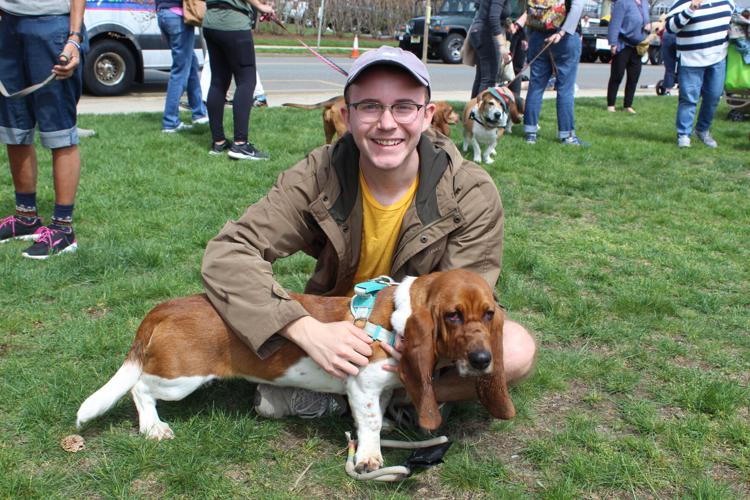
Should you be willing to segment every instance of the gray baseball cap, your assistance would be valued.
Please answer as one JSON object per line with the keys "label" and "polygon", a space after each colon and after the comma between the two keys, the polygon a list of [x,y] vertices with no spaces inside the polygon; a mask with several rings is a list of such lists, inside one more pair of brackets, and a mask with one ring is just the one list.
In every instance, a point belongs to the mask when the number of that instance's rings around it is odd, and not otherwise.
{"label": "gray baseball cap", "polygon": [[345,86],[344,91],[360,76],[363,71],[372,66],[385,65],[389,65],[399,67],[405,70],[421,84],[427,88],[429,97],[431,93],[431,86],[429,74],[426,67],[419,58],[412,53],[396,47],[386,46],[382,46],[377,49],[366,51],[354,61],[350,69]]}

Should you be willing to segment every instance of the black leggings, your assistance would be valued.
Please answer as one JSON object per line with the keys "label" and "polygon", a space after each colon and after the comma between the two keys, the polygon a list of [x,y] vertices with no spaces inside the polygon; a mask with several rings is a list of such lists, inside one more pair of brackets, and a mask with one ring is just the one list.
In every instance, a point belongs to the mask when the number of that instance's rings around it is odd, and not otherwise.
{"label": "black leggings", "polygon": [[476,71],[471,93],[472,98],[476,97],[480,92],[488,88],[496,86],[496,82],[500,61],[500,51],[497,43],[494,37],[490,34],[488,29],[470,31],[469,36],[469,41],[475,50],[476,56]]}
{"label": "black leggings", "polygon": [[250,30],[226,31],[204,28],[203,32],[207,45],[210,60],[211,80],[207,101],[207,109],[213,142],[225,140],[223,121],[225,98],[233,76],[235,81],[236,88],[233,99],[233,129],[235,142],[247,142],[252,98],[256,83],[256,64],[253,38]]}
{"label": "black leggings", "polygon": [[624,108],[632,107],[634,97],[642,67],[641,56],[638,55],[635,48],[627,46],[613,57],[611,64],[611,70],[607,93],[607,106],[614,106],[616,101],[617,91],[625,73],[627,70],[627,75],[624,98]]}

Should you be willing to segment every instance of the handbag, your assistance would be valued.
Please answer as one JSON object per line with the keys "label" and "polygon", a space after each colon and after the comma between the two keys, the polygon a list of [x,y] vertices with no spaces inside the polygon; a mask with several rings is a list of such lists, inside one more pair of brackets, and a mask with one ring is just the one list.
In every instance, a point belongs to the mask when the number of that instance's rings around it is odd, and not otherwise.
{"label": "handbag", "polygon": [[187,25],[200,27],[206,12],[206,4],[205,0],[183,0],[183,20]]}
{"label": "handbag", "polygon": [[464,40],[461,51],[461,59],[462,63],[468,66],[475,66],[476,62],[476,54],[474,48],[469,41],[468,35]]}

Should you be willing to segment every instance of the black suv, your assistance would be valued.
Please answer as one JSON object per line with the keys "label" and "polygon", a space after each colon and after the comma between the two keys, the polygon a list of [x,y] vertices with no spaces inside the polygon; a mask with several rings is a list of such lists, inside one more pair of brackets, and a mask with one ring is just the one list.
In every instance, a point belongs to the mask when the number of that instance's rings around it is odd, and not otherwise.
{"label": "black suv", "polygon": [[[445,0],[437,11],[431,16],[429,29],[427,58],[436,59],[442,59],[445,63],[456,64],[461,63],[461,48],[476,11],[476,0]],[[399,45],[402,49],[411,51],[421,58],[425,16],[411,18],[406,25],[404,32],[398,35]]]}

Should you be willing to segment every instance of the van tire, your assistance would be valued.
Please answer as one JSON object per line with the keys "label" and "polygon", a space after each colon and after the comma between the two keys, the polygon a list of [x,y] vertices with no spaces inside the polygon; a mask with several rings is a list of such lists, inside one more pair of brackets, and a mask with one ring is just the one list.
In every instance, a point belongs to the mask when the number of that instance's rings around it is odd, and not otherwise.
{"label": "van tire", "polygon": [[103,39],[92,43],[91,48],[85,59],[83,79],[85,88],[89,93],[98,96],[112,96],[124,94],[130,87],[135,79],[136,69],[136,64],[134,56],[125,44],[111,39]]}

